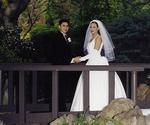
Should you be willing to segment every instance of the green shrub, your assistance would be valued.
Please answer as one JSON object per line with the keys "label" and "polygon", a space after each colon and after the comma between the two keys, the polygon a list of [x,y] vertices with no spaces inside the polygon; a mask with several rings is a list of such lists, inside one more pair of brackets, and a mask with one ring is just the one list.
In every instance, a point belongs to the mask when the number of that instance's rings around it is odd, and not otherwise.
{"label": "green shrub", "polygon": [[[76,118],[73,122],[72,124],[75,125],[124,125],[121,123],[122,122],[116,119],[112,119],[100,117],[96,117],[94,118],[89,121],[87,120],[85,115],[83,114],[81,114],[77,117]],[[70,125],[68,121],[64,118],[64,119],[61,125]]]}
{"label": "green shrub", "polygon": [[31,58],[30,55],[32,55],[32,50],[33,50],[32,46],[32,42],[28,41],[30,42],[20,40],[20,33],[21,31],[19,27],[17,26],[7,26],[0,24],[0,63],[14,63],[27,62],[32,59]]}

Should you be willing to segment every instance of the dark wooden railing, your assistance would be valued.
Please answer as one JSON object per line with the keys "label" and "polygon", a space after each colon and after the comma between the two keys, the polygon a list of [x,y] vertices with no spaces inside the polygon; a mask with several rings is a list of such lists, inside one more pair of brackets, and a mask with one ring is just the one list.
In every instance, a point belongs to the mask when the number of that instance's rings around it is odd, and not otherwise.
{"label": "dark wooden railing", "polygon": [[[110,101],[115,98],[114,97],[114,84],[115,86],[114,77],[114,73],[117,71],[126,72],[126,89],[127,95],[131,93],[131,99],[136,102],[136,98],[137,76],[137,72],[142,71],[146,68],[150,68],[150,64],[112,64],[108,66],[96,66],[74,65],[61,65],[39,64],[1,64],[0,67],[0,100],[0,120],[4,121],[7,125],[16,124],[20,125],[24,125],[28,123],[41,123],[41,125],[45,125],[64,113],[70,113],[68,112],[59,112],[58,109],[58,71],[83,71],[84,77],[84,111],[89,111],[89,71],[109,71],[109,101]],[[49,104],[38,104],[37,101],[37,71],[51,71],[52,73],[52,111],[49,111]],[[32,72],[32,104],[26,104],[25,99],[25,72],[26,72],[28,71]],[[2,81],[3,79],[1,74],[7,71],[8,73],[8,105],[6,105],[2,104]],[[18,72],[19,76],[19,84],[18,93],[19,97],[18,100],[18,104],[14,102],[14,95],[13,74],[14,72]],[[129,88],[131,82],[131,92],[130,92]],[[130,76],[131,80],[129,78]]]}

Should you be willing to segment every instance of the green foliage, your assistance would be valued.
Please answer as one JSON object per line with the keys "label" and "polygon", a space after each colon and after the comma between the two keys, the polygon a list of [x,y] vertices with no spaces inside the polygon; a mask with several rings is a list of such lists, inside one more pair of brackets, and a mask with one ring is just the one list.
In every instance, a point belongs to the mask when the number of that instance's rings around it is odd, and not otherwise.
{"label": "green foliage", "polygon": [[58,29],[55,27],[50,27],[47,25],[40,24],[36,24],[33,28],[31,32],[29,33],[31,33],[31,37],[32,37],[42,34],[46,34],[50,32],[54,32]]}
{"label": "green foliage", "polygon": [[115,119],[108,119],[100,117],[98,119],[97,117],[91,125],[124,125],[121,123],[122,122]]}
{"label": "green foliage", "polygon": [[62,125],[69,125],[69,123],[66,123],[68,122],[64,119],[62,122]]}
{"label": "green foliage", "polygon": [[[130,1],[124,0],[99,0],[101,1],[95,0],[67,0],[42,0],[34,1],[36,0],[31,0],[31,1],[27,8],[21,16],[20,15],[19,23],[23,30],[23,31],[27,31],[27,32],[32,30],[32,26],[35,27],[33,26],[40,23],[42,24],[49,23],[50,26],[55,27],[58,22],[59,19],[64,18],[69,18],[72,24],[73,28],[79,27],[84,25],[88,23],[93,19],[99,19],[106,23],[110,23],[115,20],[121,18],[125,16],[137,16],[141,14],[142,13],[149,13],[150,11],[150,3],[139,0]],[[43,7],[45,11],[43,13]]]}
{"label": "green foliage", "polygon": [[116,52],[117,58],[119,62],[136,62],[134,63],[141,62],[150,62],[149,57],[148,55],[150,54],[149,49],[150,45],[149,41],[150,35],[150,15],[145,13],[142,14],[137,16],[127,16],[117,20],[112,23],[108,26],[108,28],[113,40],[116,47]]}
{"label": "green foliage", "polygon": [[54,33],[56,30],[56,28],[48,26],[49,25],[45,25],[37,24],[37,26],[36,24],[30,33],[31,35],[31,40],[33,43],[34,49],[35,49],[33,53],[33,58],[34,62],[41,62],[45,63],[43,62],[49,62],[50,64],[51,54],[53,53],[51,48],[54,35],[55,35]]}
{"label": "green foliage", "polygon": [[[85,32],[87,24],[93,19],[99,19],[103,21],[107,27],[113,39],[115,46],[116,56],[117,62],[149,62],[150,54],[149,50],[150,45],[147,41],[149,40],[150,36],[149,30],[150,20],[149,16],[150,10],[150,3],[147,1],[135,0],[131,1],[127,0],[99,0],[101,1],[95,0],[56,0],[41,0],[41,2],[39,0],[36,2],[37,6],[34,12],[32,7],[35,6],[34,0],[28,5],[28,8],[24,14],[22,14],[23,19],[19,22],[26,24],[25,22],[33,22],[30,28],[29,28],[31,32],[28,35],[29,41],[32,37],[43,34],[47,34],[52,31],[56,31],[58,22],[59,19],[64,18],[69,18],[72,24],[71,29],[71,35],[73,42],[74,47],[72,48],[79,54],[82,49],[84,38]],[[42,13],[42,19],[40,16],[36,22],[34,22],[34,18],[38,12],[40,12],[42,6],[47,7],[48,4],[48,7],[44,13]],[[24,25],[25,28],[31,25]],[[39,3],[44,3],[43,6]],[[31,18],[27,18],[30,15]],[[31,16],[30,14],[35,14]],[[40,22],[40,18],[42,21]]]}
{"label": "green foliage", "polygon": [[[0,59],[0,63],[9,62],[9,63],[16,62],[20,62],[20,60],[17,56],[15,52],[15,44],[18,40],[19,41],[18,31],[20,30],[13,30],[17,28],[15,27],[8,27],[1,25],[0,28],[0,54],[1,52]],[[13,42],[13,46],[12,44]]]}
{"label": "green foliage", "polygon": [[48,10],[46,15],[47,19],[48,19],[55,23],[58,22],[59,19],[64,18],[70,18],[71,20],[71,22],[77,22],[72,24],[74,25],[78,25],[75,23],[80,23],[78,16],[79,15],[80,7],[80,3],[82,0],[79,2],[75,1],[77,0],[72,1],[74,0],[49,0]]}
{"label": "green foliage", "polygon": [[88,122],[87,122],[85,117],[84,114],[80,114],[79,117],[78,116],[74,122],[76,125],[88,125]]}
{"label": "green foliage", "polygon": [[21,38],[24,39],[30,38],[30,32],[35,25],[39,23],[43,24],[44,23],[45,23],[46,14],[48,5],[48,0],[30,0],[30,1],[27,7],[23,13],[21,14],[20,15],[18,21],[19,26],[22,27]]}
{"label": "green foliage", "polygon": [[26,62],[27,60],[30,61],[26,58],[30,58],[31,59],[29,55],[31,54],[30,52],[32,49],[31,44],[33,43],[24,42],[20,40],[20,28],[17,27],[19,26],[7,26],[1,25],[0,28],[0,54],[1,52],[0,57],[0,63],[15,63]]}
{"label": "green foliage", "polygon": [[0,59],[0,63],[3,63],[10,62],[8,63],[17,62],[19,61],[16,57],[16,55],[13,51],[9,50],[9,49],[6,44],[2,44],[4,45],[0,46],[0,52],[1,54]]}
{"label": "green foliage", "polygon": [[[99,117],[96,118],[91,121],[89,121],[87,120],[85,115],[83,114],[79,114],[79,116],[73,121],[72,122],[73,125],[123,125],[121,122],[121,121],[114,119],[110,119]],[[68,123],[66,119],[63,120],[61,125],[69,125],[69,121]]]}
{"label": "green foliage", "polygon": [[2,0],[2,7],[5,8],[8,6],[8,0]]}

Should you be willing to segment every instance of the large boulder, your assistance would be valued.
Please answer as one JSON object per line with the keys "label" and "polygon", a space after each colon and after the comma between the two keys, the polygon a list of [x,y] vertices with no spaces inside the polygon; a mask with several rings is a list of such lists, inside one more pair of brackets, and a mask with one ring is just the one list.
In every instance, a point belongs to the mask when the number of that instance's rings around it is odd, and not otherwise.
{"label": "large boulder", "polygon": [[64,125],[62,124],[73,125],[83,124],[94,125],[150,125],[145,123],[149,121],[149,117],[147,117],[143,116],[141,109],[135,104],[132,100],[123,98],[118,98],[120,99],[116,99],[112,100],[110,104],[105,107],[102,111],[97,113],[94,115],[88,114],[90,113],[82,114],[82,113],[79,115],[67,114],[69,115],[64,115],[50,123],[50,125]]}
{"label": "large boulder", "polygon": [[104,118],[115,119],[121,121],[122,124],[125,125],[146,125],[146,122],[141,110],[133,101],[129,99],[119,98],[120,99],[116,99],[111,102],[108,106],[107,105],[99,115],[98,113],[98,117],[100,117],[100,116]]}
{"label": "large boulder", "polygon": [[78,115],[68,114],[66,114],[58,118],[49,124],[50,125],[66,125],[64,124],[69,125],[73,125],[85,123],[86,124],[87,122],[88,125],[92,124],[95,118],[95,116],[94,115],[86,114],[82,114],[82,113]]}
{"label": "large boulder", "polygon": [[145,116],[145,119],[147,124],[145,125],[150,125],[150,115],[146,115],[148,116]]}
{"label": "large boulder", "polygon": [[75,121],[76,117],[75,115],[69,114],[68,115],[66,114],[58,118],[49,124],[50,125],[62,125],[68,123],[66,124],[73,125],[71,124]]}

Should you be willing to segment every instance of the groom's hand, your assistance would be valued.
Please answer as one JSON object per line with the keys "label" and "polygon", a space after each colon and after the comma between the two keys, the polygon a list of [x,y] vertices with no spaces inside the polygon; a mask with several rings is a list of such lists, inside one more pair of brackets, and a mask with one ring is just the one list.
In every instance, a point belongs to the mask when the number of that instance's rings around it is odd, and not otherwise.
{"label": "groom's hand", "polygon": [[78,56],[74,58],[74,63],[80,63],[81,61],[80,60],[81,56]]}

